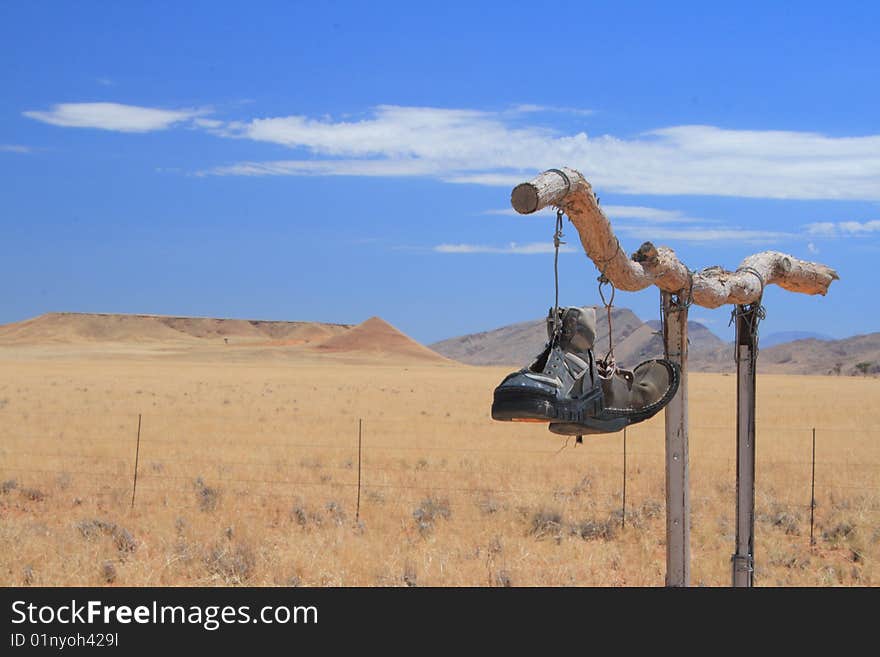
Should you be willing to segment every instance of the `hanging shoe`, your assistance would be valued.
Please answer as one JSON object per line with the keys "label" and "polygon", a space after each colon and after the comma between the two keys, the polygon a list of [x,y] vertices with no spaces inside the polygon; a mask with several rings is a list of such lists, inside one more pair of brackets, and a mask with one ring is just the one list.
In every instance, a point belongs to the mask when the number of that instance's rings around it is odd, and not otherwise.
{"label": "hanging shoe", "polygon": [[676,394],[681,380],[680,369],[677,364],[665,359],[653,359],[642,363],[631,371],[617,369],[610,378],[601,379],[602,407],[594,416],[574,422],[551,422],[549,428],[551,432],[564,435],[579,435],[614,432],[622,430],[626,426],[647,420],[666,406]]}
{"label": "hanging shoe", "polygon": [[530,366],[510,374],[496,387],[491,412],[493,419],[502,421],[545,422],[556,420],[568,422],[580,422],[602,411],[602,392],[592,349],[596,333],[596,316],[594,308],[559,308],[554,322],[554,311],[551,307],[547,322],[548,342],[544,349]]}

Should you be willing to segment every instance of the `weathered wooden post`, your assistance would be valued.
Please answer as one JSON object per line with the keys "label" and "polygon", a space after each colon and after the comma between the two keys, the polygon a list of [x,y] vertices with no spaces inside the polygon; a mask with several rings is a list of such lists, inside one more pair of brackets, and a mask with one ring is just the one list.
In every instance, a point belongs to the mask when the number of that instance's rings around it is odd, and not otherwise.
{"label": "weathered wooden post", "polygon": [[[682,379],[679,391],[666,408],[667,568],[666,586],[687,586],[689,582],[689,519],[687,363],[687,309],[692,303],[709,309],[730,303],[740,307],[759,302],[766,285],[774,284],[793,292],[824,295],[833,281],[839,279],[836,271],[822,264],[804,261],[779,252],[767,251],[746,257],[735,272],[728,271],[718,266],[708,267],[698,272],[689,270],[671,249],[646,242],[629,258],[623,250],[586,179],[574,168],[549,169],[532,180],[516,186],[511,192],[511,205],[520,214],[529,214],[552,205],[563,210],[577,230],[585,253],[616,288],[625,291],[639,291],[653,284],[662,291],[664,344],[668,358],[680,363]],[[739,379],[738,408],[738,436],[743,435],[742,471],[738,454],[738,471],[741,475],[736,502],[745,516],[742,535],[738,521],[737,556],[740,552],[740,535],[745,541],[745,554],[751,555],[753,530],[754,483],[754,349],[745,352],[751,359],[751,378]],[[750,463],[750,474],[745,473]]]}
{"label": "weathered wooden post", "polygon": [[666,585],[670,587],[684,587],[690,584],[690,521],[688,422],[688,379],[687,374],[688,332],[687,327],[688,301],[668,292],[661,292],[663,315],[663,326],[664,349],[667,358],[680,366],[681,380],[678,391],[665,409],[666,514],[667,564]]}
{"label": "weathered wooden post", "polygon": [[754,580],[754,565],[755,447],[757,326],[763,312],[759,301],[751,305],[737,305],[735,314],[737,382],[737,451],[736,486],[736,550],[732,557],[732,583],[734,587],[752,587]]}

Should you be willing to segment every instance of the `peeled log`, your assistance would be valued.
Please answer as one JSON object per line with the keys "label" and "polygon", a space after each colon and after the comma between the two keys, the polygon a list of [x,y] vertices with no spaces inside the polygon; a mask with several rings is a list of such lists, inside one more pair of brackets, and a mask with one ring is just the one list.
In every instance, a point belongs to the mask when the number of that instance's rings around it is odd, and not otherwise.
{"label": "peeled log", "polygon": [[637,291],[653,285],[702,307],[714,308],[727,304],[749,304],[760,299],[764,286],[774,284],[793,292],[825,295],[832,281],[839,279],[837,272],[826,265],[802,260],[776,251],[767,251],[749,256],[742,261],[737,271],[731,272],[719,267],[709,267],[693,273],[678,258],[672,249],[646,242],[630,258],[626,255],[599,205],[590,185],[578,171],[568,168],[546,171],[531,181],[518,185],[511,193],[511,205],[520,214],[530,214],[551,205],[563,209],[577,230],[584,250],[600,271],[620,290]]}

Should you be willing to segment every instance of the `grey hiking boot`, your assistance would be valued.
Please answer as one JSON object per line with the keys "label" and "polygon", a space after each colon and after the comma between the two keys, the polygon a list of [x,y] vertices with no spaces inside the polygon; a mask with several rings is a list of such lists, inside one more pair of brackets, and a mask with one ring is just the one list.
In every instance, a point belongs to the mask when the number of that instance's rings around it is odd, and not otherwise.
{"label": "grey hiking boot", "polygon": [[640,364],[631,371],[618,369],[608,378],[601,379],[602,397],[603,401],[601,410],[594,416],[574,422],[550,422],[549,429],[554,433],[566,435],[578,435],[615,432],[629,425],[649,419],[666,406],[676,394],[681,379],[679,366],[667,359],[653,359]]}
{"label": "grey hiking boot", "polygon": [[537,422],[562,421],[568,423],[584,421],[602,411],[602,394],[593,351],[593,344],[596,333],[596,316],[594,308],[559,308],[554,322],[554,312],[551,308],[547,321],[548,342],[544,349],[530,366],[508,375],[495,390],[492,411],[492,419],[506,421]]}

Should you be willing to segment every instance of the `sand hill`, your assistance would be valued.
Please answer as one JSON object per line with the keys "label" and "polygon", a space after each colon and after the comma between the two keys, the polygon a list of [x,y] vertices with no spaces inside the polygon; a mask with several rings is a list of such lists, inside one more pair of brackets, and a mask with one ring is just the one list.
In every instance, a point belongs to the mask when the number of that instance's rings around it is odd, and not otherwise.
{"label": "sand hill", "polygon": [[113,348],[115,354],[127,350],[140,354],[188,352],[201,358],[223,357],[237,360],[341,354],[347,358],[358,357],[381,358],[402,361],[449,362],[446,358],[420,344],[378,317],[373,317],[358,325],[320,323],[143,315],[75,313],[49,313],[26,321],[0,326],[0,347],[14,347],[18,349],[52,347],[54,353]]}
{"label": "sand hill", "polygon": [[149,343],[196,343],[206,341],[238,343],[242,342],[257,343],[269,340],[284,340],[299,343],[322,340],[347,331],[350,325],[297,322],[142,315],[83,313],[49,313],[21,322],[0,326],[0,344],[48,344],[94,342]]}
{"label": "sand hill", "polygon": [[405,356],[416,359],[443,362],[449,360],[436,352],[424,346],[400,331],[379,317],[372,317],[364,322],[339,335],[334,336],[316,345],[314,349],[321,352],[370,353],[377,355],[390,355]]}

